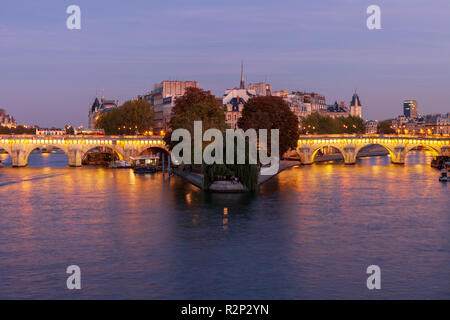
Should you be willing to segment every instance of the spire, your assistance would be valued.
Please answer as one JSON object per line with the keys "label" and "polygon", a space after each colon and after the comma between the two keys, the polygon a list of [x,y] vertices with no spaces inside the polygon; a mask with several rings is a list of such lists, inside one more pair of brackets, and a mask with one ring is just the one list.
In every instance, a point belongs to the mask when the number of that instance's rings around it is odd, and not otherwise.
{"label": "spire", "polygon": [[244,69],[243,60],[241,63],[241,76],[240,85],[240,89],[245,89],[244,73]]}
{"label": "spire", "polygon": [[105,99],[104,98],[104,89],[102,89],[102,94],[101,99],[102,103],[103,103]]}

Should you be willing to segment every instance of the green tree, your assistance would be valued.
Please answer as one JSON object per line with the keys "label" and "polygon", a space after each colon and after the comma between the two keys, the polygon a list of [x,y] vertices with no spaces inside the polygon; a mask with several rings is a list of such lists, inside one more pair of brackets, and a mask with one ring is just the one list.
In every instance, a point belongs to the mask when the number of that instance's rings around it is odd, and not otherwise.
{"label": "green tree", "polygon": [[365,126],[363,121],[361,118],[354,116],[343,117],[333,118],[329,116],[325,116],[318,113],[319,112],[315,112],[310,115],[306,117],[302,118],[302,125],[301,134],[331,134],[354,133],[365,133]]}
{"label": "green tree", "polygon": [[20,125],[19,126],[11,128],[5,126],[0,126],[0,134],[35,134],[36,130],[36,128],[34,127],[27,127]]}
{"label": "green tree", "polygon": [[[297,118],[283,99],[279,97],[271,96],[266,96],[264,97],[255,97],[250,99],[245,105],[241,117],[238,122],[238,126],[244,130],[252,129],[265,129],[269,130],[269,135],[271,129],[279,129],[279,149],[280,155],[282,155],[291,148],[295,148],[299,137],[299,123]],[[270,138],[268,138],[269,148],[270,150]]]}
{"label": "green tree", "polygon": [[394,134],[395,132],[395,131],[392,126],[392,122],[389,120],[385,120],[380,122],[379,121],[377,128],[377,132],[381,134]]}
{"label": "green tree", "polygon": [[113,134],[141,134],[151,129],[154,123],[154,112],[153,107],[151,107],[148,101],[139,99],[134,99],[125,102],[121,107],[108,111],[102,114],[96,123],[96,128],[104,129],[106,134],[110,135]]}
{"label": "green tree", "polygon": [[70,125],[66,125],[65,128],[65,133],[68,135],[74,135],[74,128]]}
{"label": "green tree", "polygon": [[197,88],[192,87],[187,89],[184,95],[176,99],[175,105],[172,111],[172,116],[169,125],[169,129],[165,137],[166,144],[172,148],[178,142],[171,142],[171,131],[181,128],[186,129],[191,133],[192,140],[194,136],[194,121],[202,121],[203,132],[211,128],[215,128],[224,132],[226,128],[223,105],[210,92]]}

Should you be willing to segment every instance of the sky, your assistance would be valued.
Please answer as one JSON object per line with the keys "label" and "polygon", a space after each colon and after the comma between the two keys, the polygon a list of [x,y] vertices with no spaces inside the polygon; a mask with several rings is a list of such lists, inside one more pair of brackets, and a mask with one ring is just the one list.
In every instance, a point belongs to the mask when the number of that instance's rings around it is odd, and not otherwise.
{"label": "sky", "polygon": [[[154,84],[166,80],[197,80],[202,87],[221,97],[225,89],[239,86],[241,60],[245,60],[245,83],[268,81],[275,90],[289,90],[314,91],[325,95],[328,104],[345,100],[348,105],[356,89],[363,105],[363,118],[381,120],[402,114],[402,100],[417,99],[421,114],[450,112],[450,0],[319,0],[235,1],[197,0],[167,1],[137,0],[130,1],[112,0],[2,0],[0,4],[0,105],[20,123],[45,127],[71,125],[87,125],[88,107],[103,89],[106,98],[124,101],[151,90]],[[81,8],[81,30],[70,30],[66,28],[67,7],[74,4]],[[368,6],[374,4],[381,8],[381,30],[369,30],[366,25]]]}

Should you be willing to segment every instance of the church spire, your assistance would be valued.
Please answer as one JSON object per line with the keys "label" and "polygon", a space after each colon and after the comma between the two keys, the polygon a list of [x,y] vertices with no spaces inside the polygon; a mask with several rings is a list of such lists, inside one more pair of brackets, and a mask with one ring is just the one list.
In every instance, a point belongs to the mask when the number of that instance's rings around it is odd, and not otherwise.
{"label": "church spire", "polygon": [[241,63],[241,76],[240,85],[240,89],[245,89],[244,73],[244,69],[243,60]]}

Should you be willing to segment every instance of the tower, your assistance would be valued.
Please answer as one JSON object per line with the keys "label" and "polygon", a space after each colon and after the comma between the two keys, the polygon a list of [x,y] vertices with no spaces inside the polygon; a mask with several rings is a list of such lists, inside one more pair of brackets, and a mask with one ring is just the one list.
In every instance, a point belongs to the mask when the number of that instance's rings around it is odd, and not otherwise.
{"label": "tower", "polygon": [[241,63],[241,76],[240,85],[240,89],[245,89],[244,73],[244,71],[243,60]]}
{"label": "tower", "polygon": [[403,106],[404,116],[407,118],[414,118],[418,117],[418,104],[416,100],[406,100],[403,102]]}
{"label": "tower", "polygon": [[362,106],[359,97],[356,92],[356,89],[355,92],[352,98],[350,105],[350,115],[352,116],[356,116],[362,118]]}

